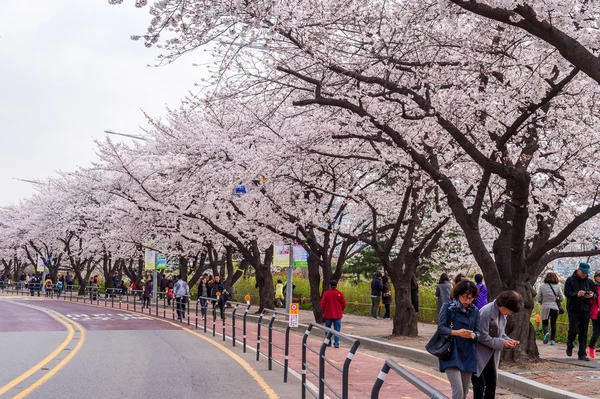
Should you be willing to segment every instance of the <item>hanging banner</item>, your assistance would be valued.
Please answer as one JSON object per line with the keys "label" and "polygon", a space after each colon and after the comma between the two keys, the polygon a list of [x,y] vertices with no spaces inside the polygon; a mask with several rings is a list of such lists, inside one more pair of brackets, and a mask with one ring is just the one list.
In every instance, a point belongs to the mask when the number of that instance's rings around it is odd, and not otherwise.
{"label": "hanging banner", "polygon": [[308,254],[304,247],[300,245],[294,245],[293,250],[292,262],[292,266],[296,268],[308,268]]}
{"label": "hanging banner", "polygon": [[154,270],[156,265],[156,252],[150,249],[145,249],[145,265],[144,269],[147,270]]}
{"label": "hanging banner", "polygon": [[274,251],[273,266],[278,267],[290,267],[290,245],[275,245]]}
{"label": "hanging banner", "polygon": [[167,266],[167,255],[165,254],[159,254],[156,259],[156,269],[160,271],[161,270],[166,270]]}
{"label": "hanging banner", "polygon": [[44,272],[45,266],[44,261],[42,257],[38,255],[37,260],[37,264],[36,271],[39,272]]}

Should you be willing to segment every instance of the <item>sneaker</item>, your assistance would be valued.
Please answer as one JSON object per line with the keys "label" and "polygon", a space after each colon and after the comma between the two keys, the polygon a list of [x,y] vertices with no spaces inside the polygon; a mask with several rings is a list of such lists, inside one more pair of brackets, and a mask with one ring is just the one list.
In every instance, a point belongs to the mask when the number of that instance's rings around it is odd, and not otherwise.
{"label": "sneaker", "polygon": [[572,356],[573,348],[568,346],[567,345],[566,354],[566,355],[570,357]]}
{"label": "sneaker", "polygon": [[379,318],[375,317],[372,317],[372,319],[377,320]]}
{"label": "sneaker", "polygon": [[590,348],[592,347],[588,348],[588,353],[590,358],[593,359],[595,358],[595,348]]}
{"label": "sneaker", "polygon": [[550,345],[555,346],[556,344],[554,340],[551,340],[550,343]]}
{"label": "sneaker", "polygon": [[543,344],[547,344],[549,342],[550,334],[551,333],[546,333],[544,336],[543,340]]}
{"label": "sneaker", "polygon": [[578,360],[583,361],[590,361],[590,357],[589,359],[588,357],[584,355],[582,356],[578,356]]}
{"label": "sneaker", "polygon": [[339,345],[334,345],[335,348],[339,348]]}

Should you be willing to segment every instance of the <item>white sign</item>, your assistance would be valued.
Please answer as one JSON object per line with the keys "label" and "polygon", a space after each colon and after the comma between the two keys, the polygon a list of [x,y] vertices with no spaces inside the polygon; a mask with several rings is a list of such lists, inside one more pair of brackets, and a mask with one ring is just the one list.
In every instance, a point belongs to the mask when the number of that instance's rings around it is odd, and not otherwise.
{"label": "white sign", "polygon": [[297,314],[291,314],[289,317],[289,327],[298,327],[299,325],[299,315]]}

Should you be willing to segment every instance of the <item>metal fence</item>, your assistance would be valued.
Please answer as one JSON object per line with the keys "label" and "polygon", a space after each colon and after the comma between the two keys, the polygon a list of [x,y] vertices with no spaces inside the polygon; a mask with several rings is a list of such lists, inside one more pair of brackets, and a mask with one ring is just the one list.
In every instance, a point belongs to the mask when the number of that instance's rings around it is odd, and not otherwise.
{"label": "metal fence", "polygon": [[[226,319],[230,319],[231,339],[232,347],[238,342],[238,334],[241,330],[243,350],[246,353],[250,309],[252,304],[228,301],[221,303],[215,298],[199,297],[195,307],[191,307],[189,295],[178,301],[174,298],[169,301],[166,295],[159,296],[152,305],[146,300],[148,306],[143,306],[143,290],[130,290],[126,292],[117,288],[84,287],[83,295],[79,295],[79,286],[67,286],[60,295],[52,295],[57,291],[54,285],[50,287],[49,299],[64,300],[120,309],[125,308],[130,311],[145,313],[156,317],[169,318],[167,310],[170,309],[174,321],[176,314],[179,322],[207,332],[208,312],[208,305],[213,303],[212,316],[212,335],[216,337],[217,308],[221,314],[222,336],[223,342],[227,339]],[[361,342],[344,334],[316,323],[308,323],[302,337],[302,372],[301,376],[302,388],[302,398],[306,399],[306,392],[319,399],[324,399],[327,391],[340,399],[347,399],[349,395],[349,373],[350,365]],[[283,381],[287,384],[289,368],[290,326],[285,320],[289,314],[279,310],[263,309],[257,319],[256,361],[260,360],[260,356],[267,358],[268,371],[274,362],[283,368]],[[373,387],[371,398],[378,398],[379,392],[389,371],[393,370],[433,399],[447,398],[438,391],[391,360],[387,359]],[[42,283],[31,283],[22,290],[20,284],[0,284],[0,293],[24,296],[40,296]],[[325,355],[334,337],[348,343],[350,347],[341,368]],[[326,365],[341,373],[341,393],[327,380]],[[310,346],[309,336],[313,330],[321,332],[325,337],[318,348]],[[318,370],[308,364],[307,355],[310,352],[318,356]],[[308,380],[308,374],[318,378],[317,391],[312,388]],[[283,353],[283,357],[278,358],[272,354],[275,348]],[[260,349],[264,341],[267,347],[266,353]],[[190,318],[193,310],[195,322],[191,325]],[[274,340],[274,333],[284,340]],[[243,310],[240,327],[240,310]],[[230,315],[225,316],[230,308]],[[266,337],[263,329],[267,329]],[[200,326],[199,319],[203,322]]]}

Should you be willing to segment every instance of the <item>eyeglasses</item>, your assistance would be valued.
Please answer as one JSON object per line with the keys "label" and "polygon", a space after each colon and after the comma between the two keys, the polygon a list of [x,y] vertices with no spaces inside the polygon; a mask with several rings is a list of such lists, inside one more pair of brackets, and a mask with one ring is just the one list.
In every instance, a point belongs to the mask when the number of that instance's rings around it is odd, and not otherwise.
{"label": "eyeglasses", "polygon": [[473,301],[475,299],[472,295],[468,294],[463,294],[459,296],[462,300],[467,301]]}

